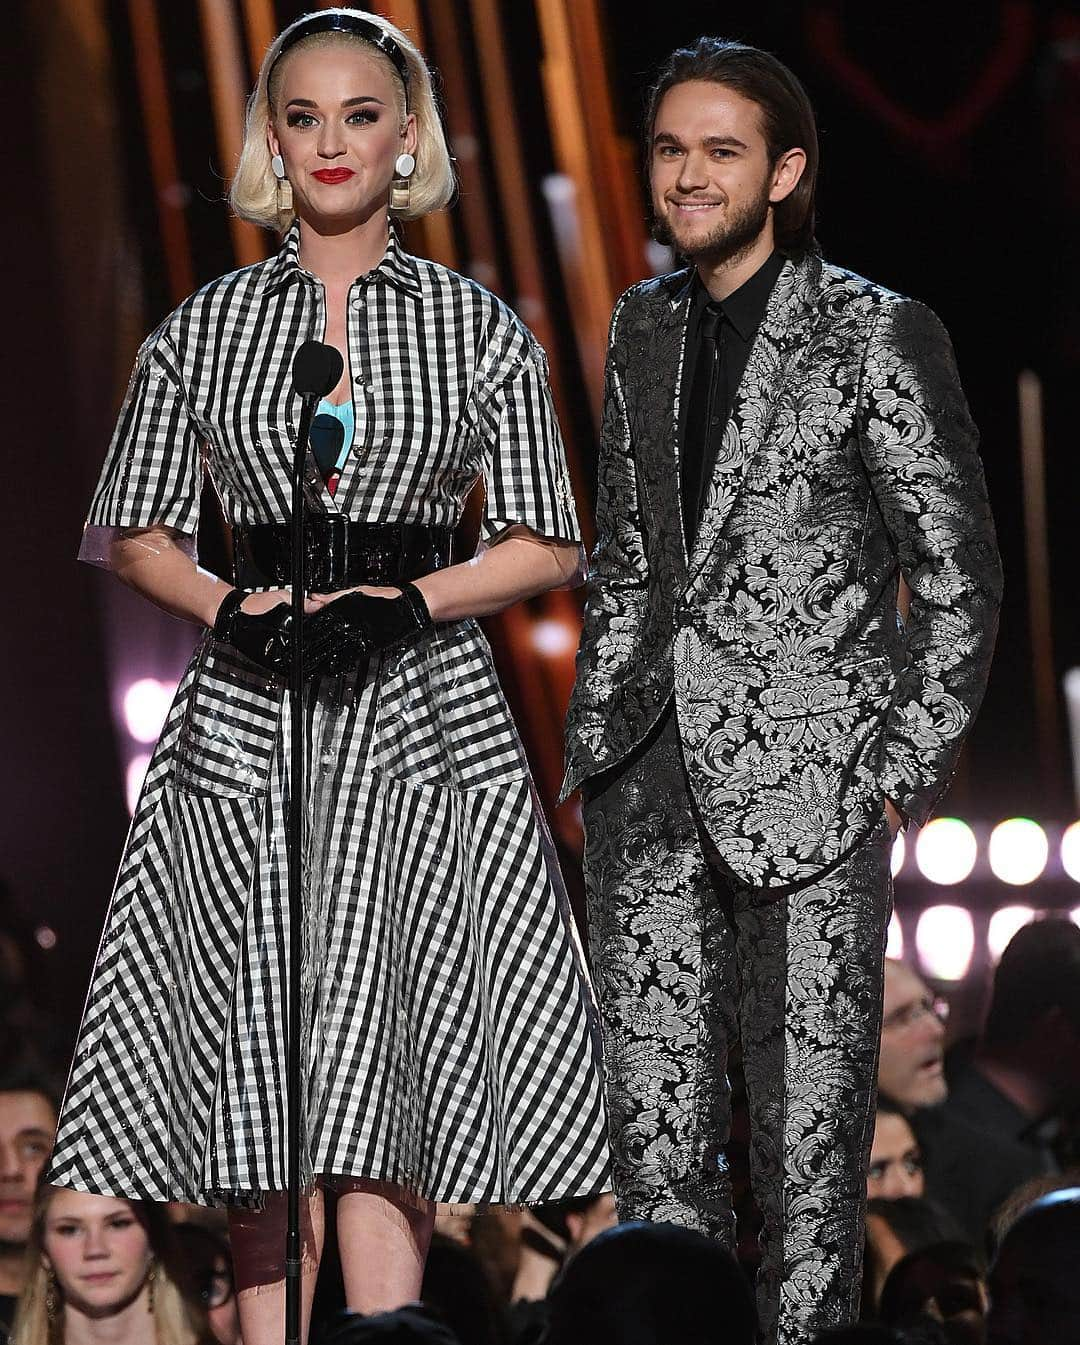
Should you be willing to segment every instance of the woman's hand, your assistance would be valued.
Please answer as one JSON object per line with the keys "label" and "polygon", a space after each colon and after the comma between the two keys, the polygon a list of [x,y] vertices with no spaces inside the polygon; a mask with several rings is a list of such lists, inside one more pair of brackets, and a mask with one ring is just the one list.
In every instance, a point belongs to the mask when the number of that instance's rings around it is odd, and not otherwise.
{"label": "woman's hand", "polygon": [[372,655],[420,636],[434,624],[419,588],[408,583],[401,590],[363,586],[335,595],[328,595],[323,606],[304,622],[305,663],[310,676],[338,675],[363,666]]}

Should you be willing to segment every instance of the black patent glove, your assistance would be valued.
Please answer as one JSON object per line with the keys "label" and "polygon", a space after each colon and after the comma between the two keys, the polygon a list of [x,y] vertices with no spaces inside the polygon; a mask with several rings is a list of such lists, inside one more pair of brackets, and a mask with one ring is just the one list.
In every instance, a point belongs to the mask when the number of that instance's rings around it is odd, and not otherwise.
{"label": "black patent glove", "polygon": [[292,611],[290,602],[281,603],[263,613],[247,613],[241,610],[241,604],[249,594],[244,590],[234,589],[225,598],[218,609],[213,628],[214,638],[230,646],[259,666],[283,677],[288,676],[291,667],[292,651]]}
{"label": "black patent glove", "polygon": [[421,593],[413,584],[405,584],[397,598],[378,597],[359,592],[345,594],[305,618],[303,630],[305,674],[309,676],[330,676],[342,674],[365,664],[373,654],[403,643],[433,627],[434,623]]}

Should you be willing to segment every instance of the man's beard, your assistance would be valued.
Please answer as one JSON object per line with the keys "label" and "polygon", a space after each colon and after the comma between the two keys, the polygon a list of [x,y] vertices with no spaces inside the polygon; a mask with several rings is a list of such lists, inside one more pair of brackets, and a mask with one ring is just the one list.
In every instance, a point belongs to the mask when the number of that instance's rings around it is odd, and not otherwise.
{"label": "man's beard", "polygon": [[753,198],[738,209],[729,209],[726,218],[709,233],[695,238],[687,245],[677,239],[666,217],[654,210],[653,235],[657,241],[673,248],[691,262],[707,262],[713,265],[725,265],[751,250],[768,223],[770,206],[767,184],[758,196]]}

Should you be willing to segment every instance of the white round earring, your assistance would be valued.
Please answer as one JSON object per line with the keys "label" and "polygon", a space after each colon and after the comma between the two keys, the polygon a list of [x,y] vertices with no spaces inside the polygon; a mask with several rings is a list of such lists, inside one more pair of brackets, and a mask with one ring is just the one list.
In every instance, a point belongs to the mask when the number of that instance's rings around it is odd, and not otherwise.
{"label": "white round earring", "polygon": [[403,152],[396,158],[395,169],[396,173],[399,178],[408,178],[414,171],[416,162],[415,158],[411,153]]}
{"label": "white round earring", "polygon": [[286,174],[283,159],[280,154],[274,154],[271,158],[271,167],[275,176],[279,181],[285,179]]}

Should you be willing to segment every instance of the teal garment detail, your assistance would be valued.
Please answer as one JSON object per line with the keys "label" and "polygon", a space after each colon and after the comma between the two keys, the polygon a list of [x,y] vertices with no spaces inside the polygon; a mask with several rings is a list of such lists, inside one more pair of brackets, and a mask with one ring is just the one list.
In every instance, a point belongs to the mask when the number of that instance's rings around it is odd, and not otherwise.
{"label": "teal garment detail", "polygon": [[335,404],[327,398],[323,398],[318,405],[317,413],[331,415],[342,424],[343,432],[342,448],[335,464],[335,470],[340,472],[344,467],[351,449],[355,433],[355,411],[351,398],[343,403]]}

